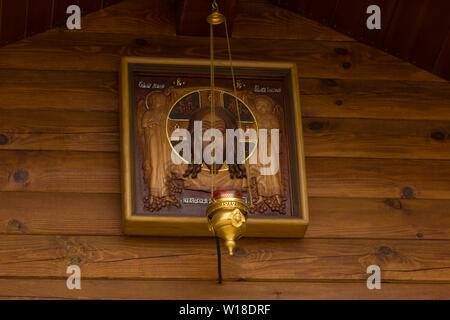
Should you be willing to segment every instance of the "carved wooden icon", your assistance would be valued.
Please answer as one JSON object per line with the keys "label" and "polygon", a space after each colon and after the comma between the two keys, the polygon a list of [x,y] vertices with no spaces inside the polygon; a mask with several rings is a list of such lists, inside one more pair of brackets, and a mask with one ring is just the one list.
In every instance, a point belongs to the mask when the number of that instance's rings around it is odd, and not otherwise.
{"label": "carved wooden icon", "polygon": [[[214,183],[219,188],[240,190],[245,198],[252,203],[246,236],[281,237],[302,237],[307,227],[308,217],[300,109],[296,68],[294,64],[284,63],[239,61],[235,63],[238,90],[234,92],[227,62],[218,60],[215,69],[215,89],[212,97],[209,75],[209,60],[150,58],[123,58],[122,65],[122,156],[124,229],[126,234],[176,235],[210,236],[206,222],[205,211],[210,197],[212,176],[214,170]],[[195,163],[176,147],[183,140],[173,134],[176,129],[186,129],[194,138],[196,121],[202,122],[201,133],[210,128],[218,129],[226,137],[226,129],[253,129],[258,133],[267,133],[266,151],[270,154],[271,146],[275,138],[279,139],[279,168],[275,174],[265,175],[260,173],[271,164],[261,162],[259,157],[260,135],[246,137],[242,142],[246,159],[256,155],[257,161],[246,168],[233,160],[213,165],[203,162]],[[214,101],[215,109],[214,124],[211,115],[211,101]],[[278,129],[279,135],[275,137],[273,129]],[[201,142],[202,153],[207,143]],[[174,162],[174,155],[180,161]]]}

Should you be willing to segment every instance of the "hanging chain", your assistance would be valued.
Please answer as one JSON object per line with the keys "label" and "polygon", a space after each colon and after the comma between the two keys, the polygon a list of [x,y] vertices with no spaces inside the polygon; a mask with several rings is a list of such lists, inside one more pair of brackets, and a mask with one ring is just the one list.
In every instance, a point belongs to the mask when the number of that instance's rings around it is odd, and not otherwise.
{"label": "hanging chain", "polygon": [[218,5],[216,0],[213,0],[212,5],[212,10],[214,11],[218,11]]}
{"label": "hanging chain", "polygon": [[[227,46],[231,72],[232,78],[233,88],[236,106],[236,110],[238,119],[238,128],[242,130],[241,126],[240,109],[237,96],[237,91],[235,77],[234,69],[232,61],[231,48],[228,31],[226,18],[224,22],[225,23],[225,27]],[[250,173],[249,166],[249,162],[245,158],[244,163],[244,164],[246,172],[248,191],[250,200],[250,207],[254,206],[253,205],[253,197],[251,188]],[[249,154],[250,152],[250,146],[249,148]],[[245,155],[243,157],[247,158]]]}
{"label": "hanging chain", "polygon": [[[214,70],[214,44],[213,29],[213,25],[211,22],[210,27],[210,71],[211,103],[211,115],[212,129],[214,129],[215,123],[215,93]],[[212,166],[211,189],[211,196],[212,198],[214,193],[215,187],[215,156],[216,152],[215,139],[214,140],[214,156]]]}

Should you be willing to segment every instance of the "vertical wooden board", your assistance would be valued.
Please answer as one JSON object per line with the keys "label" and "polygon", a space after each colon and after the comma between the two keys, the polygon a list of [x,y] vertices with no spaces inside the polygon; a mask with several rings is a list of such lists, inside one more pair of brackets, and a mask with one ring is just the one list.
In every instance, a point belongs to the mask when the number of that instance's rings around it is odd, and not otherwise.
{"label": "vertical wooden board", "polygon": [[450,29],[447,34],[447,38],[442,48],[438,58],[434,66],[433,71],[434,72],[438,75],[448,80],[450,80]]}
{"label": "vertical wooden board", "polygon": [[38,33],[43,32],[51,28],[52,12],[53,0],[41,0],[39,1],[29,1],[28,12],[27,33],[27,37]]}
{"label": "vertical wooden board", "polygon": [[366,7],[366,0],[338,0],[334,14],[332,18],[332,27],[357,39],[361,33],[362,29],[366,27],[365,25]]}
{"label": "vertical wooden board", "polygon": [[0,45],[6,44],[20,40],[24,38],[26,34],[27,22],[27,6],[28,0],[3,0],[1,13],[2,13],[1,21],[2,27],[1,25]]}
{"label": "vertical wooden board", "polygon": [[420,27],[425,16],[426,8],[431,5],[435,1],[427,0],[398,0],[398,4],[391,20],[390,26],[386,36],[383,41],[382,48],[392,54],[409,61],[409,59],[417,37],[420,31]]}
{"label": "vertical wooden board", "polygon": [[57,27],[60,26],[65,25],[66,21],[69,16],[66,12],[68,7],[71,5],[77,5],[79,4],[79,0],[54,0],[53,19],[53,27]]}
{"label": "vertical wooden board", "polygon": [[[378,48],[382,48],[382,45],[385,37],[390,28],[390,24],[392,20],[393,15],[396,9],[398,0],[365,0],[364,16],[363,27],[360,34],[359,39],[362,41]],[[380,7],[381,17],[381,29],[368,29],[366,23],[371,14],[367,14],[367,8],[371,5],[377,5]]]}
{"label": "vertical wooden board", "polygon": [[412,62],[420,67],[430,70],[433,68],[434,64],[440,53],[442,46],[446,39],[448,31],[450,27],[450,21],[449,17],[450,11],[450,0],[435,0],[432,4],[428,6],[425,15],[424,21],[421,26],[413,48],[414,48],[411,58]]}
{"label": "vertical wooden board", "polygon": [[120,2],[122,0],[103,0],[103,8],[109,6]]}
{"label": "vertical wooden board", "polygon": [[103,5],[102,2],[102,0],[79,0],[79,5],[81,10],[81,14],[84,15],[101,9]]}
{"label": "vertical wooden board", "polygon": [[[396,6],[397,0],[338,0],[338,2],[333,19],[333,27],[359,40],[374,46],[380,47],[386,33],[389,27],[392,15]],[[370,5],[376,5],[380,7],[381,15],[381,29],[375,29],[371,30],[367,28],[367,20],[371,14],[367,14],[367,10]]]}
{"label": "vertical wooden board", "polygon": [[[212,7],[211,8],[212,2],[208,0],[176,0],[177,33],[178,35],[199,36],[209,36],[210,28],[205,18],[211,13]],[[217,0],[219,11],[226,16],[228,32],[231,36],[233,24],[237,13],[237,0]],[[214,35],[217,36],[225,37],[226,33],[225,32],[224,24],[214,25]]]}
{"label": "vertical wooden board", "polygon": [[307,7],[310,0],[279,0],[275,2],[280,6],[288,10],[299,13],[303,14],[307,13],[306,12]]}
{"label": "vertical wooden board", "polygon": [[313,1],[309,1],[306,12],[307,16],[325,25],[331,25],[331,20],[334,14],[338,0],[315,0]]}

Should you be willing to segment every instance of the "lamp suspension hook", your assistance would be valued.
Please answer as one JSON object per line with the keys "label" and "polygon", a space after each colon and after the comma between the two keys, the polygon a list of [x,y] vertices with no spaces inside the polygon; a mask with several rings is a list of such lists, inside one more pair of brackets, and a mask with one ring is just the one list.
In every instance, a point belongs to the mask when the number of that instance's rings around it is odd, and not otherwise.
{"label": "lamp suspension hook", "polygon": [[216,0],[213,0],[212,3],[212,11],[218,11],[218,4]]}

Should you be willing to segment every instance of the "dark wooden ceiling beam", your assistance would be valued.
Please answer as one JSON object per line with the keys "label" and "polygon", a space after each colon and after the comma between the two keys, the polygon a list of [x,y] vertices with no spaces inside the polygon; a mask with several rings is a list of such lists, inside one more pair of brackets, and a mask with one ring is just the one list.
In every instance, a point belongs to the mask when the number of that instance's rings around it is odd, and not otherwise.
{"label": "dark wooden ceiling beam", "polygon": [[[209,25],[206,21],[206,17],[212,12],[212,0],[177,0],[176,3],[177,25],[177,35],[200,36],[209,36]],[[226,16],[228,30],[231,37],[234,20],[238,10],[238,0],[217,0],[219,11]],[[218,36],[225,36],[225,29],[223,25],[215,26],[214,33]]]}

